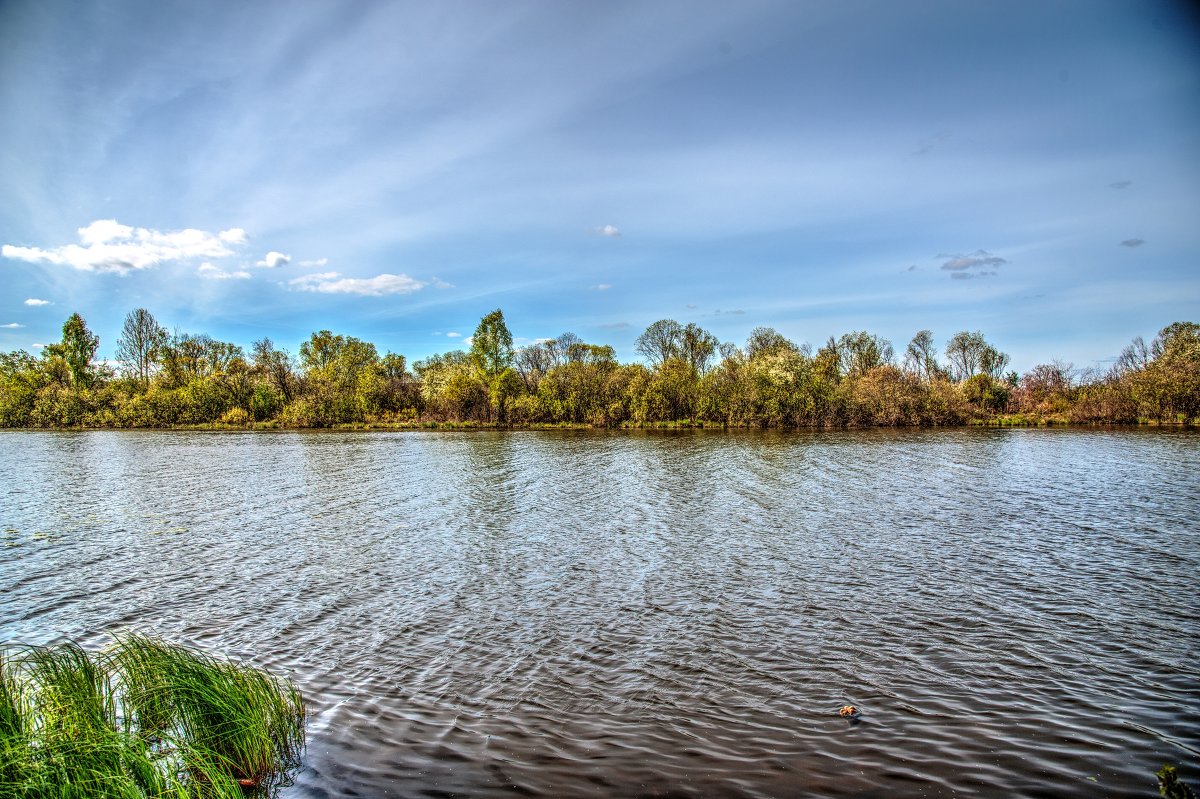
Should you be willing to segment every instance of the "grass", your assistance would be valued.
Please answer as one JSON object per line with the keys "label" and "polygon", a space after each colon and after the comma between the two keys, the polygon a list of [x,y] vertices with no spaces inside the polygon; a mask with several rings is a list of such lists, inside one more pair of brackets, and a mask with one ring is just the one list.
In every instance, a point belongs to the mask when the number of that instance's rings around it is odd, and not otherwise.
{"label": "grass", "polygon": [[89,653],[72,643],[43,647],[11,647],[0,654],[0,796],[28,799],[143,798],[242,799],[248,790],[268,795],[291,768],[297,765],[304,745],[304,704],[294,685],[262,671],[141,636],[127,634],[104,652]]}

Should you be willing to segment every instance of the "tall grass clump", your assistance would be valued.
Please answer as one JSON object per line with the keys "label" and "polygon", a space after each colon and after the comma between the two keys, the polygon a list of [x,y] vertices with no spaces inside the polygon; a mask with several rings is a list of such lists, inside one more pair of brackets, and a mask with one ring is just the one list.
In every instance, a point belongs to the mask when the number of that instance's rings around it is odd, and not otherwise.
{"label": "tall grass clump", "polygon": [[270,792],[298,761],[304,745],[304,705],[294,685],[246,665],[227,661],[137,635],[127,635],[105,652],[90,654],[72,643],[43,647],[17,647],[0,654],[0,796],[39,799],[183,797],[244,797],[246,788]]}

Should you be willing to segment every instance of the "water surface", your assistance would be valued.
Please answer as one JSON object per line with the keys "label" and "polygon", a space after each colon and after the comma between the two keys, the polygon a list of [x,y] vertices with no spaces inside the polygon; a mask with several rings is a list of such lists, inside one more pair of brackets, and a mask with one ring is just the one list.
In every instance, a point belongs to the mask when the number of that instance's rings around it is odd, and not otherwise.
{"label": "water surface", "polygon": [[[103,646],[107,631],[135,629],[242,658],[292,677],[312,708],[306,763],[281,797],[731,796],[1154,796],[1154,770],[1167,761],[1200,776],[1200,501],[1200,435],[1143,431],[967,430],[810,433],[280,433],[120,432],[0,433],[0,641],[46,642],[66,637]],[[862,720],[849,724],[836,714],[846,702],[863,708]]]}

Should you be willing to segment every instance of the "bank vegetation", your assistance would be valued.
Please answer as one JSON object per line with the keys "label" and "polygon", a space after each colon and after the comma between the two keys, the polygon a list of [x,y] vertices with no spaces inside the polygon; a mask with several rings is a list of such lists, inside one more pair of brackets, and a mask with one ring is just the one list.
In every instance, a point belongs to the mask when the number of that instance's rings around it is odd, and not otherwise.
{"label": "bank vegetation", "polygon": [[61,340],[34,354],[21,350],[0,354],[0,428],[334,427],[531,426],[701,426],[782,428],[999,424],[1189,424],[1200,418],[1200,323],[1178,322],[1163,328],[1149,343],[1137,337],[1108,369],[1081,369],[1053,360],[1021,374],[1009,370],[1009,358],[979,332],[959,331],[940,348],[929,330],[918,332],[901,352],[877,335],[860,330],[833,337],[817,348],[792,342],[771,328],[756,328],[744,344],[724,343],[695,324],[660,319],[637,338],[637,350],[645,362],[619,363],[611,346],[586,342],[571,333],[516,349],[501,310],[483,317],[467,349],[436,355],[409,365],[403,354],[380,354],[374,344],[326,330],[313,333],[294,356],[265,337],[246,349],[202,334],[169,332],[144,308],[127,315],[114,361],[96,361],[99,340],[77,313],[65,321]]}

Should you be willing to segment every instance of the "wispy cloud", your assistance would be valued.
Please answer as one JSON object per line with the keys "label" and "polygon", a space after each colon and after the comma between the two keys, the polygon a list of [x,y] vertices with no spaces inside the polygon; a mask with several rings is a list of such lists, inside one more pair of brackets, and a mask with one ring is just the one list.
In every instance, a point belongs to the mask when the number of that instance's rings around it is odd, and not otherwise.
{"label": "wispy cloud", "polygon": [[450,338],[461,338],[463,334],[456,332],[449,332],[444,335]]}
{"label": "wispy cloud", "polygon": [[597,285],[592,288],[595,290],[600,291],[604,291],[612,288],[612,284],[606,284],[602,283]]}
{"label": "wispy cloud", "polygon": [[629,328],[631,325],[627,322],[615,322],[613,323],[608,323],[599,325],[599,329],[612,330],[621,330]]}
{"label": "wispy cloud", "polygon": [[951,272],[950,278],[957,280],[965,280],[980,277],[988,277],[998,275],[996,268],[1009,262],[1005,259],[992,254],[985,250],[980,249],[968,255],[959,253],[952,254],[942,253],[935,256],[940,259],[947,259],[941,264],[940,269]]}
{"label": "wispy cloud", "polygon": [[1121,180],[1108,184],[1111,189],[1121,190],[1127,188],[1132,185],[1132,180]]}
{"label": "wispy cloud", "polygon": [[25,306],[37,307],[51,305],[51,302],[43,299],[33,298],[27,298],[24,302]]}
{"label": "wispy cloud", "polygon": [[300,291],[336,294],[353,294],[365,296],[381,296],[399,294],[411,294],[425,287],[428,283],[414,279],[402,273],[398,275],[385,273],[371,278],[345,278],[337,272],[326,272],[302,276],[288,281],[289,285]]}
{"label": "wispy cloud", "polygon": [[941,253],[936,257],[949,259],[942,264],[941,269],[951,271],[959,271],[972,269],[983,266],[997,267],[1008,263],[1005,259],[994,255],[985,250],[978,250],[970,255]]}
{"label": "wispy cloud", "polygon": [[1142,246],[1145,242],[1145,240],[1138,238],[1132,238],[1130,239],[1124,240],[1119,244],[1124,247],[1135,248]]}
{"label": "wispy cloud", "polygon": [[[262,268],[277,268],[288,264],[291,260],[290,255],[275,251],[268,251],[263,259],[256,262],[256,266]],[[312,264],[322,266],[328,261],[322,258],[319,263]]]}
{"label": "wispy cloud", "polygon": [[621,231],[615,226],[611,224],[606,224],[596,229],[596,232],[603,236],[610,237],[621,237]]}
{"label": "wispy cloud", "polygon": [[13,322],[15,323],[11,323],[0,325],[0,328],[9,329],[16,329],[25,327],[22,324]]}
{"label": "wispy cloud", "polygon": [[190,260],[196,258],[221,258],[235,255],[232,247],[245,245],[246,232],[238,227],[214,233],[190,228],[178,231],[162,232],[146,228],[135,228],[118,223],[115,219],[93,221],[90,225],[77,229],[81,244],[70,244],[49,249],[4,244],[0,252],[6,258],[30,262],[69,266],[78,270],[120,274],[152,268],[164,263]]}
{"label": "wispy cloud", "polygon": [[308,268],[318,268],[326,266],[328,263],[328,258],[318,258],[320,259],[309,260],[305,260],[297,262],[297,266]]}
{"label": "wispy cloud", "polygon": [[229,271],[224,270],[210,263],[205,262],[200,265],[197,270],[197,275],[206,279],[218,280],[247,279],[251,278],[251,274],[247,271],[243,270]]}

